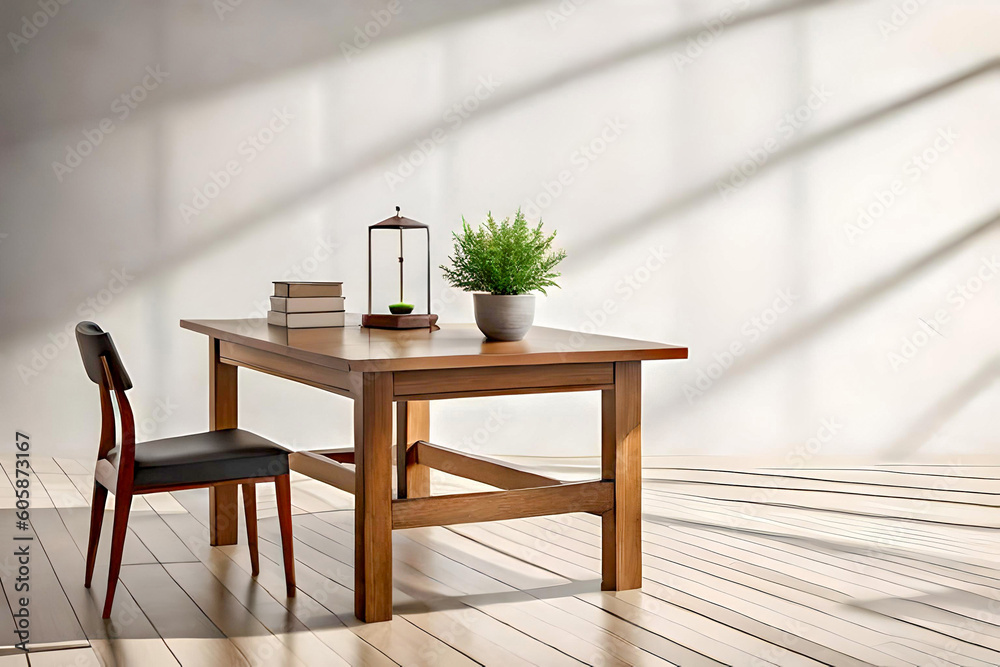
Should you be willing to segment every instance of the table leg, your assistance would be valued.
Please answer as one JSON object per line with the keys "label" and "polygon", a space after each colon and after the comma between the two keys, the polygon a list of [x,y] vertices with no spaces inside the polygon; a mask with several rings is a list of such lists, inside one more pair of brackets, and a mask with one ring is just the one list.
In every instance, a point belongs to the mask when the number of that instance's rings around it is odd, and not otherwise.
{"label": "table leg", "polygon": [[[210,347],[209,374],[209,418],[211,431],[238,427],[237,391],[237,366],[220,363],[219,340],[215,338],[209,338]],[[215,546],[232,545],[238,542],[238,485],[228,484],[210,487],[209,494],[210,545]]]}
{"label": "table leg", "polygon": [[397,406],[397,494],[399,498],[407,498],[426,497],[430,495],[430,469],[426,466],[407,461],[407,454],[417,440],[429,441],[429,401],[398,401]]}
{"label": "table leg", "polygon": [[390,620],[392,616],[392,570],[391,463],[393,386],[391,373],[385,372],[363,373],[359,392],[354,402],[356,486],[355,495],[355,615],[360,621],[369,622]]}
{"label": "table leg", "polygon": [[642,579],[641,552],[641,367],[639,361],[616,362],[614,388],[602,390],[602,479],[615,482],[615,495],[614,508],[602,515],[602,590],[626,590],[640,588]]}

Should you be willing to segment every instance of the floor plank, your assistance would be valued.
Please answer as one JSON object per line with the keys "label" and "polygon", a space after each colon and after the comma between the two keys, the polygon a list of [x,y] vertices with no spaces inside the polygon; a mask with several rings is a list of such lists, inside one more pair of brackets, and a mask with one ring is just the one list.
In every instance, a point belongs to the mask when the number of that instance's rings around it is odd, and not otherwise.
{"label": "floor plank", "polygon": [[[364,625],[353,618],[353,502],[349,495],[297,475],[292,491],[299,595],[286,598],[273,491],[269,484],[258,487],[261,573],[252,578],[242,516],[239,545],[209,547],[205,491],[151,495],[134,501],[121,581],[111,622],[99,619],[106,581],[108,535],[103,536],[92,590],[82,588],[93,462],[37,457],[34,470],[38,504],[32,507],[37,550],[31,573],[46,603],[36,628],[57,639],[68,638],[70,649],[0,655],[0,667],[19,665],[315,665],[580,665],[837,665],[953,665],[984,667],[1000,665],[1000,537],[991,526],[998,508],[1000,464],[984,458],[950,466],[937,462],[802,468],[704,465],[705,461],[661,462],[644,470],[642,589],[615,593],[600,591],[600,517],[578,514],[395,532],[393,536],[394,616],[390,622]],[[12,457],[0,455],[0,540],[13,538]],[[593,460],[542,465],[558,478],[592,477]],[[453,477],[434,475],[435,491],[482,490]],[[10,605],[0,605],[0,635],[11,632]],[[9,565],[0,569],[0,583],[10,586]]]}
{"label": "floor plank", "polygon": [[[332,611],[357,634],[393,660],[411,664],[436,664],[457,665],[474,664],[470,659],[439,638],[427,634],[405,619],[397,616],[387,623],[366,625],[358,623],[353,617],[353,570],[351,566],[335,560],[304,543],[296,536],[297,577],[301,589],[307,590],[313,595],[320,595],[322,605]],[[276,563],[281,563],[280,540],[276,522],[260,521],[260,553]],[[174,494],[181,502],[201,516],[205,497],[188,492],[179,492]]]}
{"label": "floor plank", "polygon": [[[421,563],[412,564],[406,554],[412,555],[412,549],[408,552],[394,553],[394,576],[396,586],[412,594],[401,593],[406,597],[399,602],[402,608],[415,610],[420,609],[414,604],[418,597],[440,598],[441,602],[430,607],[443,610],[444,620],[452,624],[453,628],[464,626],[470,628],[474,634],[489,637],[506,634],[507,624],[485,612],[475,605],[468,606],[461,602],[465,592],[452,574],[454,568],[447,568],[449,572],[431,576],[421,568]],[[540,641],[515,642],[513,636],[510,641],[502,644],[516,654],[509,657],[500,655],[504,663],[520,664],[525,661],[536,664],[541,655],[552,661],[552,653],[545,650]],[[349,530],[338,529],[337,523],[324,522],[315,517],[311,517],[308,524],[315,532],[338,542],[340,553],[353,558],[348,546],[353,542]],[[424,613],[410,614],[403,613],[405,617],[431,632],[435,621],[432,615]],[[468,645],[468,654],[478,661],[492,662],[483,652]],[[650,655],[647,664],[662,664]],[[448,611],[448,604],[453,607],[457,605],[459,610]],[[495,649],[489,648],[489,653],[495,653]],[[402,540],[395,538],[394,544]],[[464,637],[464,632],[456,637]]]}
{"label": "floor plank", "polygon": [[198,606],[201,610],[243,654],[251,666],[273,661],[289,667],[304,667],[306,663],[301,660],[267,628],[222,585],[201,562],[189,563],[174,563],[163,566],[170,576]]}
{"label": "floor plank", "polygon": [[[107,621],[101,618],[104,600],[106,576],[95,576],[95,586],[88,590],[82,586],[84,575],[84,554],[79,551],[57,512],[53,509],[35,513],[33,524],[39,539],[46,548],[46,554],[61,582],[77,617],[92,646],[105,663],[111,665],[143,664],[148,667],[157,667],[179,664],[125,586],[119,585],[111,618]],[[106,574],[106,563],[102,566]]]}
{"label": "floor plank", "polygon": [[[0,581],[9,606],[8,614],[20,608],[19,602],[20,598],[27,598],[30,617],[29,636],[29,649],[40,648],[49,645],[87,645],[87,637],[46,554],[45,547],[35,533],[34,522],[41,514],[55,510],[31,508],[32,527],[28,532],[15,529],[15,510],[9,509],[0,510],[0,543],[6,545],[0,572]],[[22,548],[27,550],[29,562],[25,565],[16,554]],[[40,486],[34,479],[33,491]]]}
{"label": "floor plank", "polygon": [[122,565],[121,574],[121,584],[127,588],[178,661],[183,665],[234,665],[245,666],[251,664],[234,644],[201,610],[160,564]]}
{"label": "floor plank", "polygon": [[31,667],[65,667],[69,666],[78,667],[103,667],[104,663],[92,647],[51,651],[35,652],[30,655],[29,660]]}
{"label": "floor plank", "polygon": [[[222,584],[250,610],[257,619],[279,637],[289,635],[296,646],[311,655],[320,651],[309,638],[314,637],[331,651],[327,658],[332,664],[337,664],[338,658],[353,665],[372,665],[378,667],[395,664],[379,651],[359,637],[336,616],[302,589],[294,599],[285,598],[284,576],[281,564],[261,556],[261,574],[255,579],[250,579],[250,563],[247,551],[242,545],[213,548],[208,545],[208,530],[188,513],[172,513],[162,517],[173,531],[189,545],[193,551]],[[312,595],[323,597],[323,590],[311,590]],[[343,596],[349,596],[350,592],[345,590]]]}

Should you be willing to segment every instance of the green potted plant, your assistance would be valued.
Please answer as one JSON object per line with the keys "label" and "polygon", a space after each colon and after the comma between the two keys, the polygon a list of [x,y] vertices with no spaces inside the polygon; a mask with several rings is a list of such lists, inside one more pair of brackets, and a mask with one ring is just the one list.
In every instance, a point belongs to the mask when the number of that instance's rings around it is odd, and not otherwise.
{"label": "green potted plant", "polygon": [[476,321],[479,328],[489,340],[517,341],[523,338],[533,323],[536,291],[546,293],[546,287],[558,287],[554,279],[562,275],[553,270],[565,257],[565,251],[551,249],[556,234],[546,235],[539,220],[538,226],[530,227],[519,208],[512,223],[509,217],[498,223],[488,214],[485,222],[474,230],[463,218],[461,233],[454,233],[454,253],[449,259],[452,266],[441,266],[445,277],[452,286],[473,293]]}

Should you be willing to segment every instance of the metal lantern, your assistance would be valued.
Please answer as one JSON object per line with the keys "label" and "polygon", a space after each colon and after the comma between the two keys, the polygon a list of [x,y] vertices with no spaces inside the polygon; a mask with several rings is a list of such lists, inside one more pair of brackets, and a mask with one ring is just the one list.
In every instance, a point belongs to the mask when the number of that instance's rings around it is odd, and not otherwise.
{"label": "metal lantern", "polygon": [[[426,328],[433,327],[439,317],[430,312],[431,298],[431,274],[429,226],[400,215],[400,207],[396,206],[395,215],[369,227],[368,250],[368,313],[362,316],[362,325],[371,328],[399,329]],[[427,250],[427,274],[426,278],[427,314],[418,314],[397,309],[388,314],[372,312],[372,279],[373,275],[372,246],[372,235],[375,230],[383,230],[398,231],[399,239],[399,294],[400,302],[404,302],[404,257],[403,246],[404,232],[408,230],[424,230]]]}

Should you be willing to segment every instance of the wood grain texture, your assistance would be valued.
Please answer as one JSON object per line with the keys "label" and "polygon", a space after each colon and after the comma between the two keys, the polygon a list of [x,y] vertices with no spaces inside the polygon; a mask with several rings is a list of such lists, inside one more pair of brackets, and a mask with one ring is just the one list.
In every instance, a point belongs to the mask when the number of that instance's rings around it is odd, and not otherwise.
{"label": "wood grain texture", "polygon": [[[105,459],[110,451],[116,444],[116,433],[117,429],[110,390],[103,384],[98,384],[100,395],[102,418],[102,424],[100,440],[98,452],[98,459]],[[106,362],[102,360],[102,364],[106,366]]]}
{"label": "wood grain texture", "polygon": [[391,373],[364,373],[360,380],[361,391],[354,405],[356,473],[355,513],[355,614],[358,619],[368,622],[389,620],[392,616],[392,514],[391,480],[392,412],[393,393]]}
{"label": "wood grain texture", "polygon": [[[469,324],[444,324],[432,330],[418,329],[399,331],[361,328],[353,324],[342,328],[291,329],[267,325],[265,320],[181,320],[181,327],[225,341],[294,358],[308,363],[346,371],[386,372],[390,371],[488,367],[687,358],[688,348],[658,343],[534,326],[521,342],[486,341],[476,326]],[[351,321],[359,322],[354,314]]]}
{"label": "wood grain texture", "polygon": [[[74,645],[79,646],[86,641],[86,635],[77,619],[66,592],[71,587],[82,591],[82,571],[78,570],[73,580],[65,578],[60,581],[37,541],[18,541],[27,535],[16,527],[15,498],[11,494],[4,503],[5,508],[0,514],[0,540],[5,546],[5,553],[0,559],[0,582],[3,610],[0,615],[6,626],[0,632],[0,637],[11,644],[27,639],[29,647],[42,648],[47,646]],[[28,596],[29,619],[28,636],[17,636],[13,612],[19,612],[22,607],[19,600]],[[32,507],[31,512],[32,529],[37,517],[54,514],[55,510]],[[25,569],[16,551],[23,547],[28,549],[30,561]],[[33,480],[32,491],[40,490],[41,485]],[[37,460],[44,457],[33,452],[32,457]],[[62,545],[51,545],[66,548],[64,540]],[[13,474],[10,479],[16,484]],[[27,582],[29,589],[23,588]]]}
{"label": "wood grain texture", "polygon": [[525,467],[504,463],[485,457],[458,451],[419,440],[414,447],[415,453],[410,455],[418,464],[464,478],[473,480],[502,489],[515,489],[559,485],[560,481],[534,472]]}
{"label": "wood grain texture", "polygon": [[[110,550],[107,589],[102,617],[106,620],[110,618],[121,566],[133,494],[135,450],[135,426],[133,413],[124,388],[115,385],[114,394],[118,408],[121,431],[121,442],[117,459],[117,479],[115,491],[115,505]],[[110,385],[112,377],[106,357],[101,357],[105,377]],[[94,542],[93,546],[88,545],[88,552],[97,548],[96,543],[98,536],[93,529],[89,535]],[[92,528],[96,520],[92,517]]]}
{"label": "wood grain texture", "polygon": [[[63,510],[54,510],[32,512],[32,526],[48,560],[60,582],[83,631],[79,636],[80,646],[85,646],[87,639],[97,651],[106,665],[141,664],[150,667],[177,665],[163,641],[152,627],[124,585],[116,593],[117,600],[111,619],[106,621],[100,617],[103,604],[101,579],[92,591],[79,586],[80,574],[84,566],[82,555],[70,533],[66,520],[72,525],[78,519],[81,530],[86,521],[85,514],[72,510],[62,518],[59,513]],[[43,603],[46,612],[58,610],[58,600],[41,590],[35,590],[35,601]],[[57,628],[60,646],[66,646],[69,639],[74,636],[72,625],[63,620]],[[102,563],[100,571],[107,571]],[[62,650],[52,655],[63,655]]]}
{"label": "wood grain texture", "polygon": [[602,590],[627,590],[641,587],[642,574],[641,529],[641,486],[642,482],[641,457],[641,370],[639,362],[616,362],[614,389],[602,391],[602,479],[614,481],[614,508],[602,516],[603,545],[602,550]]}
{"label": "wood grain texture", "polygon": [[[455,523],[577,511],[604,513],[611,574],[605,580],[617,588],[637,587],[642,568],[638,553],[639,483],[639,361],[646,359],[686,359],[688,349],[663,344],[536,327],[520,342],[489,342],[472,325],[446,325],[430,330],[393,331],[355,328],[290,330],[242,320],[184,321],[180,326],[209,335],[213,342],[212,375],[213,426],[231,409],[235,427],[236,381],[234,364],[330,390],[332,386],[355,399],[354,474],[335,460],[348,454],[303,453],[294,457],[293,468],[355,494],[355,614],[364,621],[391,619],[392,535],[393,527]],[[557,480],[520,468],[429,446],[422,461],[413,443],[429,439],[429,399],[582,390],[604,391],[605,434],[603,450],[611,468],[602,482],[561,485]],[[509,490],[493,496],[430,498],[429,465]],[[212,545],[235,543],[235,521],[230,532],[225,515],[234,499],[218,486],[210,500],[210,535]],[[399,501],[391,501],[392,401],[398,399],[396,447]]]}
{"label": "wood grain texture", "polygon": [[[32,563],[34,631],[49,634],[43,648],[73,646],[76,617],[94,652],[38,651],[28,654],[32,665],[94,664],[117,665],[289,664],[442,665],[681,665],[688,667],[771,664],[793,667],[887,665],[906,667],[939,664],[979,667],[1000,664],[994,605],[1000,573],[1000,540],[996,530],[939,523],[936,506],[955,503],[932,493],[919,514],[877,498],[904,471],[863,469],[870,487],[853,478],[851,469],[809,471],[824,479],[816,485],[842,497],[842,507],[781,506],[737,478],[740,499],[705,498],[677,491],[685,479],[656,478],[673,470],[644,469],[642,590],[601,593],[602,519],[586,514],[567,514],[490,523],[414,529],[394,534],[396,614],[390,622],[368,625],[353,622],[353,516],[349,510],[296,515],[295,547],[304,583],[295,599],[286,598],[279,523],[274,516],[260,520],[260,576],[254,578],[244,546],[208,548],[207,495],[196,490],[149,496],[134,506],[130,532],[141,516],[151,520],[143,540],[161,564],[125,565],[111,622],[100,619],[108,549],[100,550],[93,591],[82,588],[89,510],[56,491],[67,479],[44,473],[37,475],[37,498],[51,498],[57,509],[33,508],[32,519],[38,546]],[[984,469],[940,469],[927,484],[934,489],[1000,488]],[[174,550],[145,541],[154,529],[167,534],[197,557],[193,563],[165,562]],[[14,529],[13,500],[6,467],[0,477],[1,528]],[[537,461],[542,470],[577,471],[580,462]],[[344,498],[339,490],[306,482],[320,500]],[[750,480],[771,471],[734,469],[723,472]],[[81,472],[74,485],[89,497],[94,481]],[[46,469],[46,458],[36,452],[36,470]],[[63,615],[60,588],[72,607]],[[870,514],[857,514],[858,504],[866,503]],[[711,468],[705,460],[690,472]]]}
{"label": "wood grain texture", "polygon": [[434,326],[439,318],[437,314],[418,314],[414,313],[401,315],[373,313],[362,315],[362,326],[381,329],[398,329],[402,330],[422,328],[428,328]]}
{"label": "wood grain texture", "polygon": [[300,382],[342,395],[351,395],[348,372],[306,362],[287,356],[225,341],[220,341],[220,358],[226,364],[244,367],[280,377]]}
{"label": "wood grain texture", "polygon": [[[238,427],[238,371],[237,367],[223,363],[220,357],[220,339],[209,337],[209,426],[211,431]],[[210,504],[210,541],[213,546],[236,544],[238,540],[238,488],[236,484],[214,486],[209,490]]]}
{"label": "wood grain texture", "polygon": [[392,504],[392,528],[398,529],[503,520],[575,512],[588,512],[605,513],[611,509],[613,501],[614,486],[611,482],[595,481],[567,483],[563,485],[522,489],[395,500]]}
{"label": "wood grain texture", "polygon": [[106,620],[110,618],[116,590],[118,585],[124,547],[127,530],[132,498],[131,489],[120,489],[115,498],[115,504],[109,561],[107,589],[102,617]]}
{"label": "wood grain texture", "polygon": [[409,371],[396,372],[394,380],[394,391],[398,400],[410,397],[459,397],[465,394],[487,395],[493,392],[504,393],[508,390],[537,390],[541,392],[561,391],[565,387],[572,387],[576,390],[582,387],[602,388],[613,383],[614,368],[612,363],[578,363],[574,364],[546,364],[542,365]]}
{"label": "wood grain texture", "polygon": [[290,477],[287,473],[274,478],[282,551],[282,558],[285,576],[286,595],[293,598],[296,594],[296,585],[292,519]]}
{"label": "wood grain texture", "polygon": [[185,592],[160,564],[156,564],[126,566],[122,573],[122,582],[132,594],[145,615],[182,665],[249,665],[234,643],[222,633],[196,603]]}
{"label": "wood grain texture", "polygon": [[92,496],[91,517],[85,572],[84,587],[90,589],[92,581],[94,568],[102,527],[108,491],[103,485],[95,482]]}
{"label": "wood grain texture", "polygon": [[292,470],[328,484],[346,492],[354,494],[356,490],[356,471],[326,456],[313,452],[294,452],[289,455],[289,465]]}
{"label": "wood grain texture", "polygon": [[247,532],[248,550],[252,567],[252,574],[255,576],[259,574],[258,528],[257,521],[256,484],[253,482],[248,482],[240,485],[242,490],[243,500],[245,515],[245,523]]}
{"label": "wood grain texture", "polygon": [[215,338],[209,338],[209,427],[211,431],[238,427],[238,369],[222,362],[220,351],[221,341]]}
{"label": "wood grain texture", "polygon": [[268,631],[267,627],[252,615],[246,614],[239,600],[228,591],[201,562],[170,564],[163,567],[170,576],[221,631],[227,636],[246,659],[250,667],[267,664],[288,667],[306,667],[306,663],[299,659],[291,649],[276,636]]}
{"label": "wood grain texture", "polygon": [[427,401],[411,401],[397,401],[397,441],[396,445],[397,487],[397,494],[399,498],[425,497],[430,495],[430,468],[416,461],[412,454],[413,449],[418,441],[425,440],[430,437],[429,405]]}
{"label": "wood grain texture", "polygon": [[314,450],[310,450],[310,452],[340,463],[354,464],[355,455],[353,447],[348,447]]}

